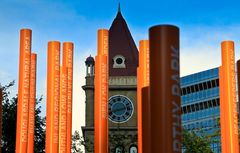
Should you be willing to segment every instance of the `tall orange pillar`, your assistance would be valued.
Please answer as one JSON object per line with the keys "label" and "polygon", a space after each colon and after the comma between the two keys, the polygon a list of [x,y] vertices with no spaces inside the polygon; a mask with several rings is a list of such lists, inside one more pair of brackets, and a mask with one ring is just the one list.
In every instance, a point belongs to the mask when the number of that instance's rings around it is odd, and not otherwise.
{"label": "tall orange pillar", "polygon": [[149,95],[150,93],[149,86],[142,88],[142,120],[142,152],[145,153],[151,153],[151,125],[151,118],[150,114],[151,112]]}
{"label": "tall orange pillar", "polygon": [[150,28],[149,33],[150,59],[150,102],[151,112],[150,114],[151,118],[151,122],[150,126],[151,130],[151,152],[154,153],[181,153],[181,121],[180,86],[180,80],[179,73],[180,75],[179,58],[179,28],[175,26],[167,25],[158,25]]}
{"label": "tall orange pillar", "polygon": [[234,42],[232,41],[225,41],[221,43],[222,55],[222,65],[220,79],[220,107],[222,107],[222,109],[220,108],[221,113],[221,117],[225,118],[224,122],[225,123],[220,125],[222,129],[222,125],[225,130],[225,134],[221,133],[223,137],[222,139],[223,139],[225,143],[223,143],[222,149],[226,148],[226,152],[229,153],[237,153],[239,152],[238,129],[238,118],[237,114],[236,95],[236,88],[235,67],[235,59],[234,46]]}
{"label": "tall orange pillar", "polygon": [[142,128],[143,124],[142,123],[142,103],[147,103],[150,101],[144,101],[142,102],[142,88],[145,87],[149,86],[149,41],[147,40],[141,40],[139,43],[139,51],[140,49],[139,56],[139,66],[137,69],[137,79],[138,83],[137,90],[137,97],[138,101],[137,105],[138,119],[138,152],[141,153],[142,153],[143,148],[142,141],[143,143]]}
{"label": "tall orange pillar", "polygon": [[68,130],[67,123],[67,102],[68,90],[67,92],[68,86],[68,78],[67,74],[68,69],[65,67],[61,67],[60,76],[61,80],[60,81],[60,100],[59,117],[59,152],[62,153],[66,153],[67,151],[67,128]]}
{"label": "tall orange pillar", "polygon": [[224,108],[224,101],[225,101],[223,97],[226,97],[224,96],[223,96],[225,92],[224,89],[224,82],[222,70],[222,66],[220,66],[219,69],[219,78],[222,78],[220,79],[219,80],[219,85],[220,97],[222,94],[222,98],[220,98],[220,125],[221,129],[220,127],[221,137],[221,144],[222,150],[221,148],[222,153],[227,153],[228,147],[226,144],[226,139],[227,133],[225,127],[227,123],[226,119],[228,119],[223,115],[226,114],[226,108]]}
{"label": "tall orange pillar", "polygon": [[29,128],[28,135],[28,139],[27,152],[30,153],[34,153],[34,139],[35,121],[35,108],[36,90],[36,74],[37,58],[37,54],[33,53],[31,54],[31,58],[30,81],[30,88],[29,105],[29,115],[28,130]]}
{"label": "tall orange pillar", "polygon": [[67,153],[71,153],[71,149],[72,127],[72,99],[73,81],[73,54],[74,44],[71,42],[64,42],[63,45],[63,61],[62,63],[64,68],[65,66],[68,70],[67,77],[67,85],[68,83],[67,90]]}
{"label": "tall orange pillar", "polygon": [[47,105],[46,126],[46,153],[58,153],[59,137],[59,111],[60,91],[60,42],[56,41],[52,41],[48,43],[48,53],[47,74]]}
{"label": "tall orange pillar", "polygon": [[32,31],[29,29],[23,29],[21,30],[20,31],[20,47],[19,66],[19,70],[18,91],[18,96],[17,115],[17,119],[16,140],[16,153],[23,153],[27,152],[27,147],[28,141],[27,143],[28,137],[28,122],[29,106],[30,86],[30,74],[31,54],[31,47]]}
{"label": "tall orange pillar", "polygon": [[108,30],[104,29],[100,29],[102,30],[98,30],[98,52],[95,60],[96,64],[95,66],[95,70],[94,87],[95,85],[94,98],[94,153],[108,153],[108,45]]}

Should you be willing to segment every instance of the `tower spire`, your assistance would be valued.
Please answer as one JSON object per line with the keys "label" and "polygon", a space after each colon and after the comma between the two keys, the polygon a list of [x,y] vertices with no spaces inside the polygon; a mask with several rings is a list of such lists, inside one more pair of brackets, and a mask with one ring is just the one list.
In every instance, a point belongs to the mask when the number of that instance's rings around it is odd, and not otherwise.
{"label": "tower spire", "polygon": [[118,10],[116,18],[119,19],[123,18],[121,12],[120,1],[118,5]]}
{"label": "tower spire", "polygon": [[121,12],[120,2],[119,1],[118,8],[118,12]]}

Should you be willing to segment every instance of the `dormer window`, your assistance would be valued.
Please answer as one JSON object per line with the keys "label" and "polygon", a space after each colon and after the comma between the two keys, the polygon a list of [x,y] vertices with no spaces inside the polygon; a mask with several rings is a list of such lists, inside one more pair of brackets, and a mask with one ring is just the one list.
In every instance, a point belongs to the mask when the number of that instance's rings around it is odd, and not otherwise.
{"label": "dormer window", "polygon": [[114,62],[113,67],[114,68],[126,68],[125,62],[125,58],[121,55],[116,55],[113,59]]}

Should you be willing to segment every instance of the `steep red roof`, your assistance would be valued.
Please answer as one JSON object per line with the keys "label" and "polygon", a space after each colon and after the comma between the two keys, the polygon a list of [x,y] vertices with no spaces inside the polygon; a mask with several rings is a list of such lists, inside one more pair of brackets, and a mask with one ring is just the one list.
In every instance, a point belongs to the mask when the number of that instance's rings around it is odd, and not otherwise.
{"label": "steep red roof", "polygon": [[[119,9],[117,15],[112,24],[109,31],[109,75],[112,76],[136,76],[136,72],[138,64],[138,50],[133,39],[126,22],[121,13],[120,8]],[[113,59],[116,55],[120,55],[124,57],[125,58],[125,62],[126,68],[113,68],[114,63]]]}

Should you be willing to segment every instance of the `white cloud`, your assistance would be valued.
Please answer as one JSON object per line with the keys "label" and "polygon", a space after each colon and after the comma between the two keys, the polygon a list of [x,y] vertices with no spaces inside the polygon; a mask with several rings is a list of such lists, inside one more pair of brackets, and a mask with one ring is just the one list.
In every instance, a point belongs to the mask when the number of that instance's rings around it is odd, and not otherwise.
{"label": "white cloud", "polygon": [[[240,40],[240,25],[222,26],[224,25],[218,27],[214,26],[205,26],[207,25],[200,26],[196,26],[180,25],[180,58],[181,76],[183,76],[220,66],[221,62],[221,42],[225,40],[231,40],[235,41],[235,56],[236,60],[240,58],[240,45],[237,44]],[[134,38],[137,46],[140,39],[148,39],[148,29],[142,29],[138,27],[133,27],[132,32]]]}
{"label": "white cloud", "polygon": [[181,69],[180,75],[183,76],[198,72],[212,68],[217,67],[220,65],[220,55],[218,54],[217,53],[218,48],[216,47],[201,47],[197,48],[191,47],[186,47],[186,48],[182,48],[182,50],[184,49],[184,51],[181,52],[180,57],[180,71]]}
{"label": "white cloud", "polygon": [[181,76],[183,76],[201,71],[220,66],[221,64],[221,42],[225,40],[231,40],[235,41],[235,54],[236,60],[239,59],[240,52],[238,42],[240,39],[240,29],[238,25],[235,26],[213,27],[204,26],[200,27],[188,27],[183,29],[181,33],[180,61],[181,65]]}

